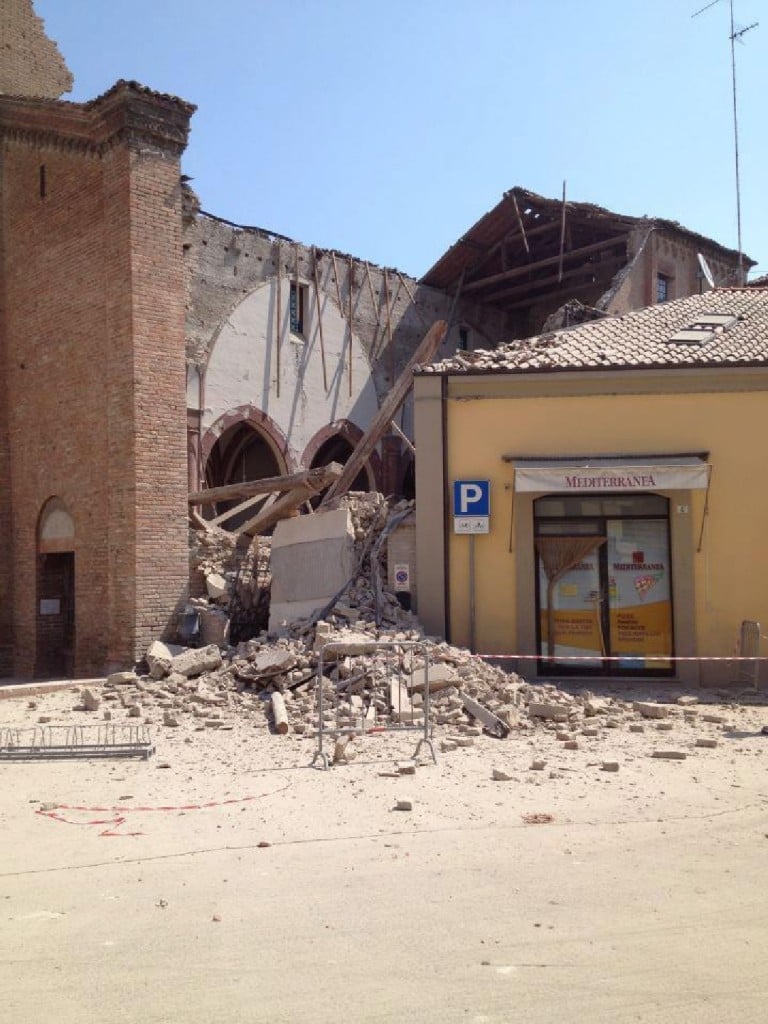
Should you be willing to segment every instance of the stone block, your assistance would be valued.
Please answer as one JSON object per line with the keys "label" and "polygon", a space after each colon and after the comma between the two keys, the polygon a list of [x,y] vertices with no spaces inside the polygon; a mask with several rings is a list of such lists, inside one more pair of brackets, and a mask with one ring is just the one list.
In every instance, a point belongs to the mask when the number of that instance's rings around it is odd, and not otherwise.
{"label": "stone block", "polygon": [[666,706],[650,702],[643,702],[635,701],[632,706],[634,711],[639,713],[644,717],[658,719],[666,718],[668,715],[668,710]]}
{"label": "stone block", "polygon": [[530,702],[527,709],[529,716],[542,718],[557,722],[567,721],[569,716],[569,711],[568,707],[559,704],[542,702]]}
{"label": "stone block", "polygon": [[225,578],[221,574],[213,572],[206,575],[205,579],[207,592],[209,597],[216,600],[227,596],[227,583]]}
{"label": "stone block", "polygon": [[715,748],[719,745],[717,739],[711,738],[697,738],[695,743],[696,747],[707,748]]}
{"label": "stone block", "polygon": [[108,686],[125,685],[135,685],[138,681],[137,675],[132,671],[114,672],[108,676],[106,681]]}
{"label": "stone block", "polygon": [[101,702],[99,697],[89,688],[84,688],[81,695],[83,704],[87,712],[98,710]]}
{"label": "stone block", "polygon": [[164,678],[171,670],[171,664],[174,657],[183,652],[184,648],[176,646],[172,647],[160,641],[154,641],[148,648],[145,656],[151,677],[156,680]]}
{"label": "stone block", "polygon": [[272,576],[270,615],[269,626],[270,630],[305,617],[322,608],[343,586],[353,574],[356,566],[353,525],[347,508],[284,519],[278,523],[273,534],[270,560]]}
{"label": "stone block", "polygon": [[219,648],[213,644],[203,648],[186,650],[172,659],[171,665],[172,671],[189,678],[217,669],[222,663],[222,657]]}

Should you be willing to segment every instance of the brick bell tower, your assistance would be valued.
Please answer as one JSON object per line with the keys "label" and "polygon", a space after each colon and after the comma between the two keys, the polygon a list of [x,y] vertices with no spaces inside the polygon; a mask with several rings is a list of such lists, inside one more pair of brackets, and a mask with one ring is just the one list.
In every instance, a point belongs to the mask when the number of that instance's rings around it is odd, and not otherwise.
{"label": "brick bell tower", "polygon": [[151,639],[171,635],[188,583],[184,306],[180,158],[187,141],[193,105],[124,80],[88,103],[65,103],[57,98],[73,81],[54,43],[48,40],[29,0],[3,0],[0,43],[14,56],[0,73],[0,371],[0,676],[86,676],[129,665],[142,657]]}

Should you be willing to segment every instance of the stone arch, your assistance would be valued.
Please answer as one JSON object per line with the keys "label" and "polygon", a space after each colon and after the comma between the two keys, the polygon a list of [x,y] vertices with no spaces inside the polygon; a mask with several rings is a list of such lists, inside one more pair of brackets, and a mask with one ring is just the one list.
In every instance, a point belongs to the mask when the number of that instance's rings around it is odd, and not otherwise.
{"label": "stone arch", "polygon": [[46,500],[42,507],[38,518],[37,531],[37,544],[39,553],[70,551],[74,551],[75,535],[75,527],[74,520],[65,502],[57,496],[52,496]]}
{"label": "stone arch", "polygon": [[229,437],[231,443],[243,445],[245,434],[239,441],[235,441],[234,434],[240,427],[248,430],[265,444],[274,460],[277,475],[294,472],[296,468],[287,440],[278,426],[268,415],[250,405],[244,405],[230,410],[218,419],[204,435],[201,441],[201,459],[206,482],[210,486],[209,471],[211,456],[218,445],[221,456],[221,469],[226,473],[228,465],[231,470],[234,452],[227,454],[221,450],[221,440]]}
{"label": "stone arch", "polygon": [[[302,463],[307,469],[326,464],[332,460],[344,464],[363,435],[363,431],[353,423],[347,420],[337,420],[325,426],[315,434],[305,449],[302,458]],[[356,479],[355,484],[349,489],[375,491],[379,488],[381,477],[381,461],[377,452],[373,452]]]}

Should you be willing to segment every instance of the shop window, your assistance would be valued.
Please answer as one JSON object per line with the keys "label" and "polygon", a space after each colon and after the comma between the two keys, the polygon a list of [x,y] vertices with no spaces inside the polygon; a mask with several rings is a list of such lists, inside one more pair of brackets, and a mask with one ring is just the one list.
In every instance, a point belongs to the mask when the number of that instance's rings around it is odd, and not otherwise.
{"label": "shop window", "polygon": [[561,495],[539,499],[535,504],[535,544],[537,563],[538,645],[543,674],[670,675],[673,671],[673,619],[668,500],[658,495],[617,495],[580,497]]}

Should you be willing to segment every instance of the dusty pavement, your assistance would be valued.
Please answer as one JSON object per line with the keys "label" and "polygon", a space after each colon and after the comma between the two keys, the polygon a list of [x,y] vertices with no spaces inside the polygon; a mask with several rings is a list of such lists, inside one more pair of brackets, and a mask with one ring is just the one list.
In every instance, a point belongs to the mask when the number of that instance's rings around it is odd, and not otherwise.
{"label": "dusty pavement", "polygon": [[[230,731],[155,728],[156,755],[147,762],[1,763],[0,988],[4,1018],[17,1024],[115,1022],[266,1022],[534,1022],[764,1022],[768,1017],[768,739],[758,731],[768,719],[767,707],[700,706],[661,731],[651,719],[633,733],[627,723],[578,738],[579,750],[568,750],[552,730],[538,729],[499,740],[481,736],[404,776],[394,770],[416,746],[412,734],[376,735],[355,741],[357,758],[328,772],[310,768],[315,740],[267,733],[262,722],[236,722]],[[78,694],[66,692],[0,702],[0,726],[33,724],[38,714],[69,722]],[[653,758],[654,749],[686,753],[684,761]],[[395,811],[397,800],[412,801],[412,811]],[[716,739],[717,747],[696,747],[696,739]],[[494,768],[511,778],[493,781]]]}

